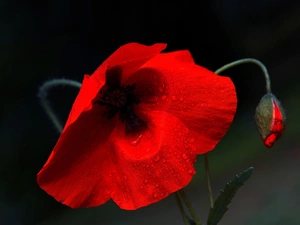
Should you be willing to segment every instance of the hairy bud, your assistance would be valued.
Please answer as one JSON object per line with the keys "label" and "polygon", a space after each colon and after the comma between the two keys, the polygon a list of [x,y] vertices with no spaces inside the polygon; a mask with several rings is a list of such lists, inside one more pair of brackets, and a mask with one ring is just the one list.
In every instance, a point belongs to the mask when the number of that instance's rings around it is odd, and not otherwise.
{"label": "hairy bud", "polygon": [[255,115],[255,119],[257,127],[263,140],[265,146],[269,148],[273,146],[274,142],[280,138],[284,131],[285,114],[283,109],[280,103],[276,97],[272,94],[265,94],[258,105],[256,109]]}

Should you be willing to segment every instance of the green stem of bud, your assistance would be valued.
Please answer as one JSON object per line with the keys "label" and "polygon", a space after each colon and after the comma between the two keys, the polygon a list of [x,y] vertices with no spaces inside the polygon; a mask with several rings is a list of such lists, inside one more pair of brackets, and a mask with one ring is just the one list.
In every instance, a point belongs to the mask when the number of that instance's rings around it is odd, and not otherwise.
{"label": "green stem of bud", "polygon": [[184,208],[182,204],[178,193],[176,192],[174,193],[175,199],[176,201],[182,217],[183,221],[185,225],[190,225],[190,224],[186,215],[186,212],[185,214]]}
{"label": "green stem of bud", "polygon": [[214,201],[212,189],[211,185],[210,176],[209,164],[208,153],[204,154],[204,159],[205,167],[206,175],[208,190],[209,192],[210,206],[212,209],[214,206]]}
{"label": "green stem of bud", "polygon": [[228,69],[241,64],[249,63],[253,63],[259,66],[263,72],[265,77],[266,83],[266,90],[268,94],[271,94],[271,84],[269,75],[267,69],[264,64],[260,61],[252,58],[244,58],[246,59],[241,59],[230,63],[223,66],[214,72],[217,74],[219,74]]}
{"label": "green stem of bud", "polygon": [[60,134],[61,133],[63,128],[49,102],[47,99],[48,91],[53,88],[59,86],[63,86],[65,85],[77,88],[79,88],[81,87],[81,83],[73,80],[65,79],[52,79],[54,80],[46,81],[39,89],[38,96],[40,100],[42,106],[46,113],[49,117],[51,121],[54,125]]}
{"label": "green stem of bud", "polygon": [[190,201],[185,192],[184,189],[182,189],[178,191],[179,194],[187,207],[187,208],[189,211],[192,217],[195,222],[196,225],[202,225],[202,223],[201,223],[199,218],[198,217],[196,212]]}

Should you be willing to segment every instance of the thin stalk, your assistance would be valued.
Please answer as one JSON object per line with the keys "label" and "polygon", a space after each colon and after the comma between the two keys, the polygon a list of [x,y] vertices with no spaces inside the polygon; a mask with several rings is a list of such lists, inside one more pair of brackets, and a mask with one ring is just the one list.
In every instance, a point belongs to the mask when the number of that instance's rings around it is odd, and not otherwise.
{"label": "thin stalk", "polygon": [[210,176],[209,163],[208,154],[206,154],[208,153],[204,154],[205,170],[206,174],[207,184],[209,193],[210,205],[212,209],[214,206],[214,201],[212,189],[210,180]]}
{"label": "thin stalk", "polygon": [[191,215],[196,225],[202,225],[202,223],[201,223],[199,218],[198,217],[196,212],[190,201],[185,192],[183,189],[179,190],[178,192],[185,203],[185,204]]}
{"label": "thin stalk", "polygon": [[60,134],[62,131],[63,127],[61,123],[59,121],[57,117],[48,100],[47,99],[48,91],[53,88],[59,86],[65,85],[77,88],[79,88],[81,87],[81,83],[73,80],[65,79],[52,79],[54,80],[46,81],[39,89],[38,96],[40,100],[42,106],[48,116],[55,127],[58,131]]}
{"label": "thin stalk", "polygon": [[187,217],[182,204],[178,193],[176,193],[178,192],[174,193],[175,198],[179,209],[184,223],[186,225],[190,225],[190,224]]}
{"label": "thin stalk", "polygon": [[268,73],[267,69],[264,64],[260,61],[252,58],[244,58],[246,59],[241,59],[230,63],[223,66],[214,72],[217,74],[219,74],[228,69],[241,64],[250,63],[257,64],[255,65],[259,66],[264,74],[266,83],[266,90],[268,94],[271,94],[271,86],[270,77]]}

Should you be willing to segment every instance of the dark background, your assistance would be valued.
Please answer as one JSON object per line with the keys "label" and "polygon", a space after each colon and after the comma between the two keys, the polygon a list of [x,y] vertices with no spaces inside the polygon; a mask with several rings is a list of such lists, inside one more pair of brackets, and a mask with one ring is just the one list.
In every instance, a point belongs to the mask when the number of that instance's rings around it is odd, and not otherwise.
{"label": "dark background", "polygon": [[[145,224],[183,224],[173,196],[160,202],[136,211],[123,211],[111,202],[97,208],[72,210],[58,203],[40,189],[36,183],[36,175],[45,162],[57,140],[59,135],[40,106],[37,94],[39,86],[44,82],[53,78],[69,78],[81,81],[84,74],[90,74],[114,51],[121,45],[132,41],[147,44],[161,42],[168,43],[167,51],[190,49],[197,63],[211,70],[215,70],[225,64],[244,57],[253,57],[265,62],[271,76],[273,93],[281,100],[287,112],[288,119],[285,134],[270,151],[264,147],[256,130],[253,118],[255,107],[265,92],[265,83],[263,75],[259,68],[252,64],[242,65],[227,71],[226,75],[231,77],[236,86],[239,101],[237,114],[231,128],[214,151],[210,153],[213,191],[216,197],[223,186],[238,173],[250,166],[254,166],[255,170],[252,176],[233,201],[228,212],[220,224],[225,225],[248,225],[252,224],[271,225],[300,225],[300,197],[299,193],[300,187],[299,163],[300,159],[299,124],[300,107],[299,100],[299,74],[300,2],[291,0],[223,0],[173,1],[166,3],[159,1],[85,1],[57,0],[47,1],[0,0],[0,7],[0,70],[0,177],[0,224],[7,225],[56,225]],[[209,204],[203,169],[203,158],[199,155],[197,163],[197,174],[187,188],[187,192],[194,204],[202,221],[206,222]],[[49,98],[63,122],[65,121],[78,89],[62,87],[49,92]]]}

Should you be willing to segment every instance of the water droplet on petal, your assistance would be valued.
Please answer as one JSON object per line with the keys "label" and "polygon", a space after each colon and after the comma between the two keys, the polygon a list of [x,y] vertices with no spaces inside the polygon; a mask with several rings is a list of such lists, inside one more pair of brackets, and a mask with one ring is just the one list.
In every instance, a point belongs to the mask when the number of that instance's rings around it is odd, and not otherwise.
{"label": "water droplet on petal", "polygon": [[182,155],[183,159],[187,159],[187,158],[186,154],[184,154]]}
{"label": "water droplet on petal", "polygon": [[153,137],[152,133],[148,130],[147,129],[144,133],[145,138],[148,140],[149,140]]}
{"label": "water droplet on petal", "polygon": [[183,98],[181,96],[180,101],[183,101]]}
{"label": "water droplet on petal", "polygon": [[159,187],[159,186],[156,182],[155,187]]}
{"label": "water droplet on petal", "polygon": [[127,180],[127,176],[124,176],[124,179]]}
{"label": "water droplet on petal", "polygon": [[153,197],[154,196],[155,199],[158,195],[157,194],[157,193],[154,193]]}
{"label": "water droplet on petal", "polygon": [[158,100],[158,96],[152,96],[147,99],[149,103],[156,103]]}
{"label": "water droplet on petal", "polygon": [[137,139],[133,141],[132,141],[129,143],[133,146],[137,146],[140,142],[141,139],[143,135],[139,135]]}
{"label": "water droplet on petal", "polygon": [[156,162],[160,160],[160,156],[158,155],[154,157],[154,161],[156,161]]}
{"label": "water droplet on petal", "polygon": [[166,161],[166,159],[163,159],[163,163],[167,162]]}
{"label": "water droplet on petal", "polygon": [[162,92],[164,91],[164,88],[165,86],[163,82],[159,88],[159,91]]}
{"label": "water droplet on petal", "polygon": [[188,140],[192,143],[196,140],[193,138],[191,138]]}
{"label": "water droplet on petal", "polygon": [[176,96],[172,96],[172,99],[173,101],[176,100]]}
{"label": "water droplet on petal", "polygon": [[144,182],[145,184],[149,182],[148,181],[147,179],[144,179]]}
{"label": "water droplet on petal", "polygon": [[164,95],[160,98],[163,100],[165,100],[167,96],[165,95]]}
{"label": "water droplet on petal", "polygon": [[192,168],[191,170],[190,168],[188,171],[189,174],[192,174],[193,172]]}

